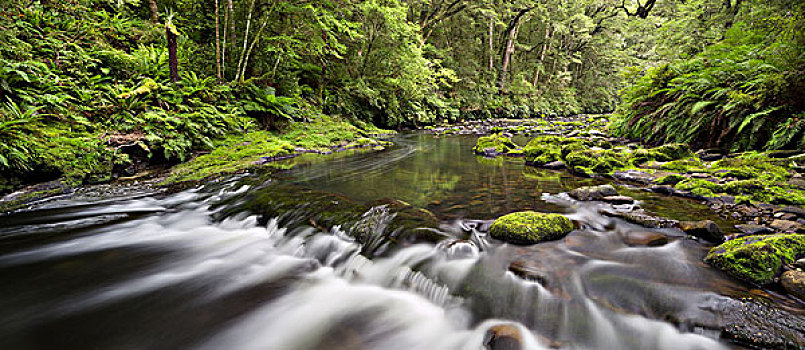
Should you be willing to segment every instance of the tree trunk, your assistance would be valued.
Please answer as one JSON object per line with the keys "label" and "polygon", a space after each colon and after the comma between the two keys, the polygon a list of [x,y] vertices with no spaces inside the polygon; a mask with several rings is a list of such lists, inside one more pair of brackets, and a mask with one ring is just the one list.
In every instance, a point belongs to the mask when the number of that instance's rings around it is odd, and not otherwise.
{"label": "tree trunk", "polygon": [[505,92],[507,81],[507,77],[509,68],[513,55],[515,51],[515,44],[517,36],[519,29],[519,23],[512,31],[510,31],[505,50],[502,63],[502,68],[500,74],[500,78],[499,89],[501,94]]}
{"label": "tree trunk", "polygon": [[499,77],[499,93],[502,94],[505,92],[507,73],[511,58],[514,52],[515,44],[518,30],[520,26],[520,21],[524,15],[533,9],[532,7],[519,10],[506,29],[504,37],[508,37],[502,53],[502,62]]}
{"label": "tree trunk", "polygon": [[243,65],[248,45],[249,33],[254,8],[255,0],[251,0],[251,5],[248,12],[246,26],[244,34],[243,45],[240,57],[237,68],[235,80],[239,82],[242,81],[242,77],[241,72],[243,69]]}
{"label": "tree trunk", "polygon": [[177,40],[178,36],[178,32],[170,19],[166,25],[166,35],[169,57],[169,72],[171,81],[175,82],[179,81],[178,67]]}
{"label": "tree trunk", "polygon": [[490,16],[489,27],[488,33],[489,31],[489,67],[490,71],[494,71],[494,44],[493,40],[494,30],[494,18],[491,14]]}
{"label": "tree trunk", "polygon": [[157,23],[159,22],[158,13],[158,7],[157,5],[156,0],[149,0],[149,5],[151,18],[151,22],[153,23]]}
{"label": "tree trunk", "polygon": [[222,35],[223,39],[221,47],[221,60],[220,58],[221,66],[221,81],[223,82],[226,78],[226,67],[227,59],[226,54],[228,33],[227,29],[229,24],[230,19],[229,15],[229,11],[225,8],[224,13],[223,31]]}
{"label": "tree trunk", "polygon": [[[539,63],[544,67],[543,63],[545,59],[545,56],[548,50],[550,50],[550,41],[551,37],[550,26],[546,23],[546,30],[543,44],[539,59]],[[538,84],[540,75],[540,70],[538,65],[535,70],[534,77],[532,85],[536,88],[537,84]]]}
{"label": "tree trunk", "polygon": [[222,63],[221,58],[222,50],[221,52],[220,30],[220,26],[219,19],[220,15],[219,10],[219,0],[215,0],[215,33],[216,41],[215,45],[216,55],[216,68],[217,78],[219,82],[222,81]]}

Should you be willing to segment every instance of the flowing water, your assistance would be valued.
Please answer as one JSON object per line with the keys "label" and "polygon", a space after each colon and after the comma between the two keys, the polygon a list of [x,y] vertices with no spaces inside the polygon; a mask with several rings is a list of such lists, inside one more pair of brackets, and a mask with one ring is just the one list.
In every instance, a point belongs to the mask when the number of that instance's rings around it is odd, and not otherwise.
{"label": "flowing water", "polygon": [[[178,349],[502,349],[516,343],[523,348],[646,349],[716,349],[736,346],[719,338],[725,316],[719,307],[750,291],[701,262],[709,246],[669,229],[648,229],[598,214],[602,204],[573,202],[565,193],[574,187],[602,183],[561,172],[534,169],[512,160],[478,158],[471,153],[474,137],[435,138],[420,133],[397,136],[395,148],[376,153],[345,156],[318,163],[299,163],[295,169],[275,174],[240,176],[169,195],[134,189],[118,194],[72,196],[39,205],[33,210],[0,218],[0,349]],[[507,213],[526,209],[566,214],[580,227],[562,240],[527,246],[513,246],[488,238],[485,231],[491,219]],[[717,219],[706,207],[689,201],[627,190],[648,210],[675,219]],[[670,242],[658,247],[628,245],[628,237],[660,234]]]}

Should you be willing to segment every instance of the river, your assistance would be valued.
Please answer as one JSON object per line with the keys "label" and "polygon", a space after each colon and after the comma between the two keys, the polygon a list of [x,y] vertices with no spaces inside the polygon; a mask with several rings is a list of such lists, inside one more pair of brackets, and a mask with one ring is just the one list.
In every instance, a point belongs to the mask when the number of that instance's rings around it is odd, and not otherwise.
{"label": "river", "polygon": [[[435,137],[416,133],[397,136],[394,147],[377,153],[344,155],[321,162],[287,161],[299,163],[290,171],[235,176],[169,195],[145,187],[69,196],[39,204],[30,210],[0,217],[0,349],[177,349],[505,349],[509,348],[634,349],[712,349],[737,347],[722,336],[722,329],[730,323],[728,309],[743,296],[756,292],[701,262],[711,245],[688,238],[674,229],[649,229],[599,214],[605,204],[574,202],[566,194],[571,188],[607,182],[576,177],[565,172],[535,169],[511,159],[483,159],[472,154],[473,137]],[[520,209],[564,213],[579,226],[564,239],[530,246],[512,246],[485,236],[490,219]],[[647,210],[674,219],[714,219],[726,228],[730,225],[696,202],[622,188]],[[669,243],[650,247],[629,242],[648,235],[663,235]],[[760,291],[773,300],[774,292]]]}

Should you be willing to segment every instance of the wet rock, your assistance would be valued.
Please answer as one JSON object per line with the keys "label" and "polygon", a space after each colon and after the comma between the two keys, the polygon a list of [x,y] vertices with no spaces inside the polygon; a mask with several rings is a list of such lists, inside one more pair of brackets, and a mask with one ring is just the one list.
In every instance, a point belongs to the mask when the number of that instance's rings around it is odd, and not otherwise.
{"label": "wet rock", "polygon": [[796,270],[785,271],[781,276],[781,283],[784,288],[788,293],[797,297],[801,299],[805,299],[805,272]]}
{"label": "wet rock", "polygon": [[542,166],[542,167],[546,169],[557,170],[565,169],[566,168],[566,164],[562,161],[556,161],[548,163],[547,163]]}
{"label": "wet rock", "polygon": [[602,210],[600,214],[607,216],[620,218],[626,221],[649,228],[668,228],[678,226],[678,221],[659,217],[651,215],[640,209],[641,210],[627,211],[620,211]]}
{"label": "wet rock", "polygon": [[736,278],[759,285],[766,285],[772,283],[782,272],[783,265],[792,263],[799,257],[805,255],[805,235],[797,234],[778,234],[776,235],[747,236],[728,241],[711,249],[705,259],[706,262]]}
{"label": "wet rock", "polygon": [[761,235],[772,234],[774,231],[766,226],[754,224],[739,224],[734,227],[739,230],[744,235]]}
{"label": "wet rock", "polygon": [[724,237],[723,233],[717,224],[710,220],[704,220],[702,221],[683,221],[679,222],[679,228],[684,232],[689,235],[701,238],[709,242],[716,243],[720,243],[724,241]]}
{"label": "wet rock", "polygon": [[662,246],[668,243],[668,238],[661,234],[650,232],[629,232],[624,239],[624,243],[630,246],[644,246],[653,247]]}
{"label": "wet rock", "polygon": [[490,227],[489,232],[493,238],[516,244],[534,244],[544,241],[562,238],[574,229],[574,224],[567,217],[557,214],[549,214],[530,211],[511,213],[495,220]]}
{"label": "wet rock", "polygon": [[484,338],[484,345],[485,349],[494,350],[518,350],[523,349],[522,336],[518,328],[512,325],[497,325],[489,328]]}
{"label": "wet rock", "polygon": [[805,227],[799,223],[795,221],[775,219],[770,225],[770,227],[778,231],[782,232],[795,233],[793,232],[801,233],[805,232]]}
{"label": "wet rock", "polygon": [[613,204],[617,205],[626,204],[630,204],[634,203],[634,199],[632,197],[624,196],[608,196],[602,198],[602,201]]}
{"label": "wet rock", "polygon": [[800,218],[805,218],[805,209],[800,208],[796,207],[783,207],[775,210],[775,214],[778,213],[784,213],[791,214],[795,215]]}
{"label": "wet rock", "polygon": [[657,176],[654,174],[636,170],[628,170],[624,171],[615,171],[612,176],[616,179],[623,181],[640,183],[643,184],[651,184],[656,180]]}
{"label": "wet rock", "polygon": [[602,185],[598,186],[590,186],[582,187],[572,190],[569,194],[572,198],[583,201],[601,200],[605,197],[618,196],[617,190],[611,185]]}
{"label": "wet rock", "polygon": [[805,270],[805,257],[794,262],[794,267]]}
{"label": "wet rock", "polygon": [[715,307],[724,317],[725,323],[722,330],[722,336],[750,348],[763,349],[805,349],[805,316],[792,313],[780,308],[776,308],[768,302],[751,298],[740,300],[728,299]]}
{"label": "wet rock", "polygon": [[545,287],[549,286],[548,285],[548,278],[546,274],[536,267],[529,263],[525,261],[520,260],[516,260],[510,263],[508,270],[517,276],[525,280],[536,282],[540,284]]}

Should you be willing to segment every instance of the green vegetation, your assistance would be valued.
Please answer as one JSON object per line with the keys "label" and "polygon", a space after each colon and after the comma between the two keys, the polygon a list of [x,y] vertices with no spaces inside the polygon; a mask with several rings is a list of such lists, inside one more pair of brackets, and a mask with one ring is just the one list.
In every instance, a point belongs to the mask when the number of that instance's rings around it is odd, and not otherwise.
{"label": "green vegetation", "polygon": [[723,34],[723,40],[706,47],[697,54],[643,70],[636,69],[628,78],[634,82],[623,91],[623,103],[619,105],[612,129],[617,134],[654,143],[673,141],[687,143],[697,148],[719,148],[736,151],[772,149],[805,149],[805,50],[805,7],[802,2],[788,1],[775,1],[769,2],[751,1],[746,5],[735,8],[735,20]]}
{"label": "green vegetation", "polygon": [[330,152],[335,148],[347,149],[369,147],[382,149],[386,143],[367,137],[370,133],[381,133],[379,129],[362,130],[348,123],[323,117],[306,123],[295,123],[282,133],[263,131],[256,131],[243,135],[233,135],[215,142],[212,152],[197,157],[188,162],[175,166],[165,183],[201,180],[212,176],[233,173],[259,166],[261,160],[268,161],[297,155],[301,152]]}
{"label": "green vegetation", "polygon": [[517,244],[534,244],[544,241],[562,238],[575,228],[573,222],[564,216],[557,214],[548,214],[529,211],[513,213],[501,217],[495,220],[489,229],[490,235],[494,238]]}
{"label": "green vegetation", "polygon": [[774,278],[781,274],[783,264],[791,264],[798,258],[805,255],[805,235],[795,234],[788,234],[784,235],[756,236],[748,236],[728,241],[711,249],[704,261],[742,280],[760,285],[765,285],[773,282]]}

